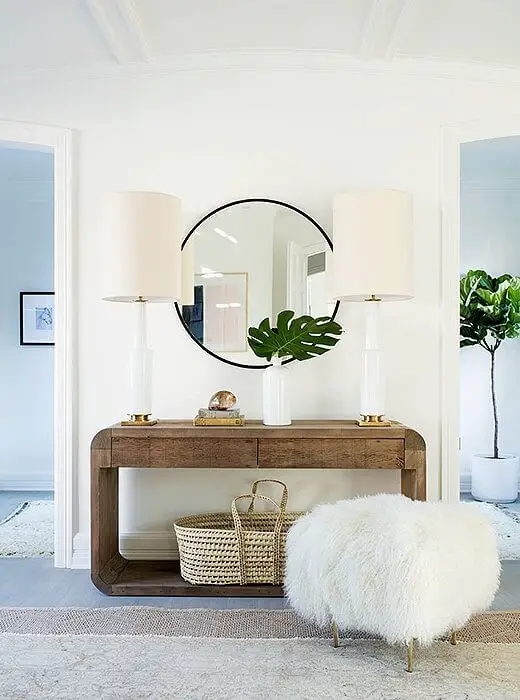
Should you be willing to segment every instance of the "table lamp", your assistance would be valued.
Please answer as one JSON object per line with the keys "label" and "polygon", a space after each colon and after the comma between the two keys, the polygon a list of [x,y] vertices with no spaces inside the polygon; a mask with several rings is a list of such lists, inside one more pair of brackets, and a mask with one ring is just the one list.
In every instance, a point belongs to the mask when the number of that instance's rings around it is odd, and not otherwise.
{"label": "table lamp", "polygon": [[181,202],[176,196],[155,192],[142,192],[128,191],[111,193],[105,197],[102,208],[103,234],[101,264],[101,297],[108,301],[133,303],[135,307],[135,329],[133,346],[130,355],[130,395],[128,408],[129,420],[123,421],[121,425],[150,426],[157,422],[152,419],[152,351],[147,344],[146,311],[148,303],[179,301],[181,294],[181,255],[180,251],[181,217]]}
{"label": "table lamp", "polygon": [[333,276],[333,297],[342,301],[360,301],[365,303],[365,346],[362,357],[360,409],[361,418],[357,424],[364,426],[386,426],[391,424],[385,417],[386,378],[382,353],[380,346],[379,313],[381,302],[407,300],[413,297],[413,202],[410,193],[392,189],[350,190],[335,197],[333,205],[333,239],[334,253]]}

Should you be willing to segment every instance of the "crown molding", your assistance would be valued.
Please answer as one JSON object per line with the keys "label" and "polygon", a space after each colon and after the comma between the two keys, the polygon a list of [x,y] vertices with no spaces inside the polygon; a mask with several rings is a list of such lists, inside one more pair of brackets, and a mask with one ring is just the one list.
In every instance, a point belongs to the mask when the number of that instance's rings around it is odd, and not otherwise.
{"label": "crown molding", "polygon": [[520,67],[507,67],[476,62],[468,63],[450,62],[427,58],[398,56],[394,60],[372,59],[368,60],[350,56],[344,52],[300,49],[282,49],[275,51],[271,49],[255,50],[205,51],[179,54],[158,58],[151,58],[147,61],[136,60],[119,65],[106,62],[78,66],[18,71],[0,71],[0,88],[43,83],[70,82],[81,80],[111,80],[123,78],[153,77],[185,72],[248,71],[307,71],[364,74],[374,76],[399,76],[431,78],[460,81],[508,87],[520,87]]}

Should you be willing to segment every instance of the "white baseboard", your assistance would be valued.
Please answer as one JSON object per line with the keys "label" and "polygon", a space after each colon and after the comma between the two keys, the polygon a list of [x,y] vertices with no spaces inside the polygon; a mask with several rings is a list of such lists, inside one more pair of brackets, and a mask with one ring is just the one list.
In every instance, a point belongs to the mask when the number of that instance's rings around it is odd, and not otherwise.
{"label": "white baseboard", "polygon": [[78,532],[73,539],[73,553],[71,565],[71,569],[90,569],[90,539],[88,533],[84,532]]}
{"label": "white baseboard", "polygon": [[[120,553],[128,559],[137,560],[174,560],[180,558],[174,534],[167,531],[157,531],[155,532],[129,532],[120,534]],[[90,569],[90,539],[88,533],[81,532],[76,534],[73,541],[73,554],[71,568],[76,569]]]}
{"label": "white baseboard", "polygon": [[467,493],[471,492],[471,474],[468,472],[460,475],[460,491],[463,493]]}
{"label": "white baseboard", "polygon": [[167,531],[157,531],[153,532],[132,532],[120,534],[120,548],[121,554],[127,558],[132,559],[151,560],[149,559],[164,560],[170,560],[179,558],[178,548],[174,534]]}
{"label": "white baseboard", "polygon": [[54,491],[54,485],[52,480],[47,480],[29,479],[25,480],[13,479],[2,479],[0,482],[0,491]]}

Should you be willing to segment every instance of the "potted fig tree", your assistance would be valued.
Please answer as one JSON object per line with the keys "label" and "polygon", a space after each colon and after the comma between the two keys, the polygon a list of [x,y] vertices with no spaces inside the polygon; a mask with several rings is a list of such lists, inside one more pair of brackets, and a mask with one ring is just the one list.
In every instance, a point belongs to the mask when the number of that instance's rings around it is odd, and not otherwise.
{"label": "potted fig tree", "polygon": [[496,354],[503,341],[520,337],[520,278],[507,274],[495,278],[481,270],[470,270],[460,279],[460,348],[479,345],[489,354],[490,364],[490,388],[493,417],[493,449],[491,454],[474,455],[472,459],[471,472],[472,482],[471,491],[473,498],[480,501],[499,502],[505,503],[515,501],[518,495],[519,467],[519,458],[515,455],[502,454],[499,445],[499,422],[495,378],[495,368]]}

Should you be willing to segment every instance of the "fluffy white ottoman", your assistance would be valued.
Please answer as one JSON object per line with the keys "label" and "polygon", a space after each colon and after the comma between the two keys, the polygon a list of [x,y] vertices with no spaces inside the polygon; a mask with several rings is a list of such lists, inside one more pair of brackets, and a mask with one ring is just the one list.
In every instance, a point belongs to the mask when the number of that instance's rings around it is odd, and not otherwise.
{"label": "fluffy white ottoman", "polygon": [[378,635],[390,643],[409,644],[409,670],[411,670],[414,638],[424,645],[463,626],[473,614],[489,608],[498,587],[500,571],[495,532],[490,524],[469,504],[451,504],[414,501],[400,495],[377,495],[317,506],[293,525],[288,533],[285,589],[291,605],[304,617],[309,618],[321,625],[333,624],[342,629],[353,629]]}

